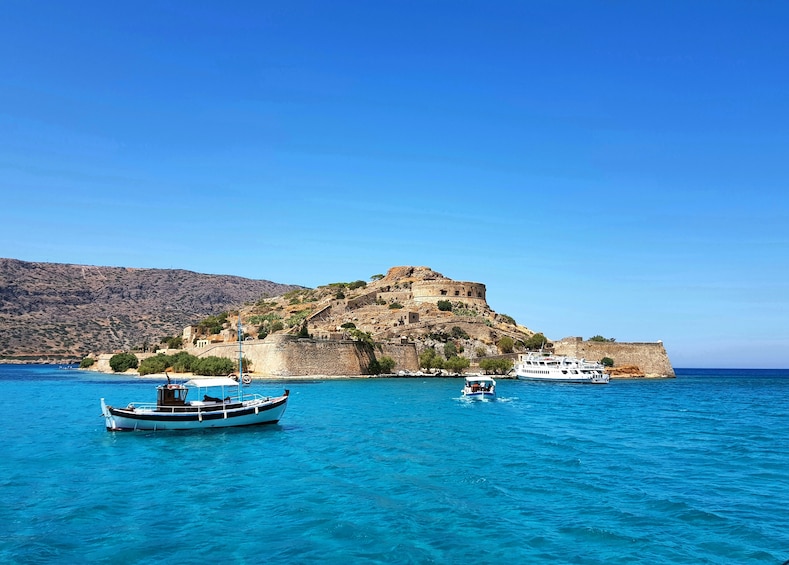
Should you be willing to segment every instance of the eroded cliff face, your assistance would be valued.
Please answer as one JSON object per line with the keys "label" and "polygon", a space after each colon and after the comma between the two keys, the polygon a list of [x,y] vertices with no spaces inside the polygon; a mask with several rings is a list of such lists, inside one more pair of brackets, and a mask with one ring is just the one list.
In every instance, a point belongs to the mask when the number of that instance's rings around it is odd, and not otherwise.
{"label": "eroded cliff face", "polygon": [[632,343],[585,341],[577,337],[563,339],[554,343],[554,349],[557,354],[566,355],[597,361],[607,357],[614,361],[614,368],[609,373],[612,378],[635,378],[639,377],[654,378],[673,378],[675,374],[664,346],[662,342]]}

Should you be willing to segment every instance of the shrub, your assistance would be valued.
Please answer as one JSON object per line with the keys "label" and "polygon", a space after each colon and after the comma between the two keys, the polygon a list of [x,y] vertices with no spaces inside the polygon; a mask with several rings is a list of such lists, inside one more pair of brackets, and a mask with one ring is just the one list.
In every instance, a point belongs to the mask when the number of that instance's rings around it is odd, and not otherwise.
{"label": "shrub", "polygon": [[455,343],[450,341],[444,345],[444,356],[448,359],[457,355],[458,351]]}
{"label": "shrub", "polygon": [[150,374],[163,373],[169,366],[170,356],[160,354],[153,357],[149,357],[141,361],[139,365],[138,371],[141,376]]}
{"label": "shrub", "polygon": [[603,357],[600,362],[605,367],[613,367],[614,365],[614,361],[612,358],[608,357]]}
{"label": "shrub", "polygon": [[419,362],[420,366],[428,370],[435,368],[443,368],[444,364],[444,360],[438,355],[434,348],[430,347],[423,350],[419,356]]}
{"label": "shrub", "polygon": [[192,372],[192,367],[198,358],[184,351],[182,351],[170,356],[170,365],[175,373],[181,373]]}
{"label": "shrub", "polygon": [[209,356],[204,358],[198,358],[193,366],[193,371],[196,375],[209,376],[218,376],[227,375],[233,372],[236,368],[234,362],[229,359],[212,356]]}
{"label": "shrub", "polygon": [[83,358],[80,364],[80,368],[88,368],[92,366],[95,362],[94,358],[86,357],[84,358]]}
{"label": "shrub", "polygon": [[588,341],[603,342],[616,342],[615,338],[606,338],[600,335],[597,335],[590,337]]}
{"label": "shrub", "polygon": [[274,321],[270,326],[270,330],[272,333],[284,329],[284,324],[280,321]]}
{"label": "shrub", "polygon": [[547,338],[541,333],[535,333],[527,339],[524,343],[527,349],[535,350],[543,348],[548,342]]}
{"label": "shrub", "polygon": [[469,339],[469,336],[466,331],[461,328],[457,326],[454,326],[451,331],[451,334],[453,338],[458,339]]}
{"label": "shrub", "polygon": [[505,314],[501,314],[498,316],[500,316],[503,322],[512,325],[517,325],[515,319]]}
{"label": "shrub", "polygon": [[392,358],[388,356],[382,356],[378,361],[381,372],[385,374],[391,373],[396,365],[396,361]]}
{"label": "shrub", "polygon": [[459,373],[470,366],[470,362],[467,358],[458,356],[453,356],[446,361],[444,365],[447,370],[453,373]]}
{"label": "shrub", "polygon": [[500,351],[505,354],[512,353],[514,348],[514,340],[508,336],[504,336],[496,343]]}
{"label": "shrub", "polygon": [[341,328],[348,329],[352,329],[356,328],[355,324],[352,322],[346,322],[341,325]]}
{"label": "shrub", "polygon": [[402,309],[403,307],[403,305],[399,303],[395,302],[388,306],[389,309]]}
{"label": "shrub", "polygon": [[487,373],[491,371],[497,374],[505,374],[512,368],[513,364],[512,360],[505,358],[500,358],[498,359],[484,359],[479,362],[480,369],[481,369]]}
{"label": "shrub", "polygon": [[440,300],[437,302],[437,306],[440,311],[451,311],[452,309],[452,305],[451,301],[447,300]]}
{"label": "shrub", "polygon": [[137,369],[139,362],[136,356],[131,353],[119,353],[110,358],[110,366],[114,372],[124,372],[130,368]]}
{"label": "shrub", "polygon": [[366,287],[367,283],[366,282],[361,280],[357,280],[347,285],[349,290],[353,290],[359,288]]}
{"label": "shrub", "polygon": [[201,332],[211,334],[217,334],[221,332],[225,323],[227,323],[227,312],[214,316],[209,316],[202,320],[198,324],[198,330]]}

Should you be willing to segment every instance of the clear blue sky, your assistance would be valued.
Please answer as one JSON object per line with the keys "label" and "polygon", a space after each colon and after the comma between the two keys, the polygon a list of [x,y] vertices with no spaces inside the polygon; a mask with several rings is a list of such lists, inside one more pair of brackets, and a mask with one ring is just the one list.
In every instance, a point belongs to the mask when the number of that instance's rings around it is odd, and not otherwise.
{"label": "clear blue sky", "polygon": [[22,260],[149,268],[178,268],[310,286],[364,279],[398,265],[427,265],[453,279],[486,283],[490,307],[553,339],[600,334],[621,341],[663,341],[675,367],[789,367],[789,2],[597,1],[199,2],[37,2],[5,0],[0,21],[0,256]]}

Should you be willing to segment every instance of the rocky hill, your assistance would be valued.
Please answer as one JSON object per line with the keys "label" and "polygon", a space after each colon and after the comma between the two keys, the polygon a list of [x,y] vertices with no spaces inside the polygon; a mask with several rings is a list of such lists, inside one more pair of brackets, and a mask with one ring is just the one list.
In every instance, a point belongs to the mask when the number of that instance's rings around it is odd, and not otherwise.
{"label": "rocky hill", "polygon": [[148,344],[156,347],[164,336],[180,336],[185,326],[196,323],[205,317],[304,287],[231,276],[201,274],[184,270],[158,269],[140,269],[32,262],[0,258],[0,362],[29,361],[62,362],[79,359],[94,352],[126,350]]}
{"label": "rocky hill", "polygon": [[[376,343],[404,341],[415,342],[420,350],[430,346],[443,353],[448,345],[468,357],[499,354],[500,339],[508,337],[516,349],[522,349],[535,332],[518,324],[509,316],[497,313],[488,306],[485,296],[485,285],[481,283],[456,281],[426,267],[391,267],[385,276],[379,275],[369,282],[334,283],[312,289],[294,290],[279,298],[260,302],[242,309],[242,320],[245,333],[252,337],[264,337],[275,327],[281,332],[296,333],[300,331],[320,340],[359,339],[361,333]],[[214,341],[235,340],[235,325],[229,320],[222,336],[213,337],[202,334],[197,337]]]}

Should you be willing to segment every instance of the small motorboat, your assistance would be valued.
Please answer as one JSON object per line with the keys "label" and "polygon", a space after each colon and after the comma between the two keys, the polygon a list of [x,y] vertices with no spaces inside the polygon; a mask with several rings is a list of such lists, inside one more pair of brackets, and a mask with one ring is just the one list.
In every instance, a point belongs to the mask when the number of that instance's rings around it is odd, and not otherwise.
{"label": "small motorboat", "polygon": [[495,399],[496,395],[495,389],[496,385],[496,381],[492,377],[476,376],[466,376],[462,392],[464,397],[472,399]]}

